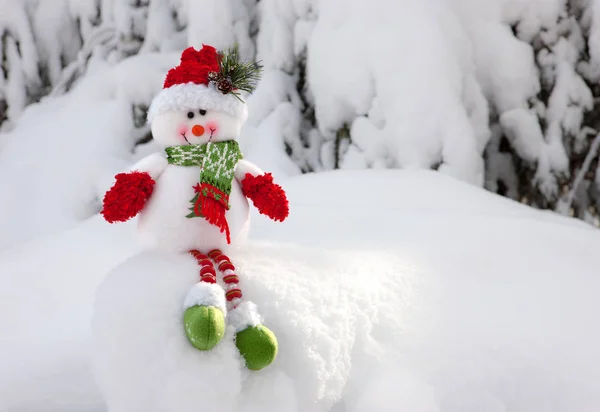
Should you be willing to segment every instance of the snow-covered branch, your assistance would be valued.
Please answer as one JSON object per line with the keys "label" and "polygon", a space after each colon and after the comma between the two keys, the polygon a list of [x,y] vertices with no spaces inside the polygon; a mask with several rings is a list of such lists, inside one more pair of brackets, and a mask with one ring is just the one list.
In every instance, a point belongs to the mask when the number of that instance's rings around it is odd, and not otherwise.
{"label": "snow-covered branch", "polygon": [[114,27],[103,25],[94,30],[81,49],[78,53],[76,60],[72,62],[63,70],[59,79],[48,96],[55,97],[66,92],[77,78],[79,76],[83,74],[86,66],[93,53],[97,52],[105,57],[110,51],[115,50],[118,44]]}

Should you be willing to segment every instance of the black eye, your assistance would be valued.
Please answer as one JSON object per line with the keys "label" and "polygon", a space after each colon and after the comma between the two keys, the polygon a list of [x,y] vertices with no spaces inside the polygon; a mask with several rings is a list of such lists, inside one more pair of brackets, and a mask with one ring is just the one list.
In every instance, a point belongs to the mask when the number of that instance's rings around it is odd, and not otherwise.
{"label": "black eye", "polygon": [[188,112],[187,115],[188,118],[191,119],[194,117],[194,113],[192,112]]}
{"label": "black eye", "polygon": [[200,115],[204,116],[205,115],[207,111],[202,109],[202,110],[199,111]]}

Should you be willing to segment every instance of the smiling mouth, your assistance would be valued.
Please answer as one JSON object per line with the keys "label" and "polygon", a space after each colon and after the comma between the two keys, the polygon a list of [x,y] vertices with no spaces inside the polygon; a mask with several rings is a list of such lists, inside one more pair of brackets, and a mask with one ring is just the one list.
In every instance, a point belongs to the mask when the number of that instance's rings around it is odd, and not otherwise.
{"label": "smiling mouth", "polygon": [[[216,130],[217,129],[210,129],[211,133],[208,141],[210,142],[212,139],[213,135]],[[187,138],[185,134],[186,133],[181,133],[181,135],[185,140],[187,143],[187,144],[191,145],[191,144]]]}

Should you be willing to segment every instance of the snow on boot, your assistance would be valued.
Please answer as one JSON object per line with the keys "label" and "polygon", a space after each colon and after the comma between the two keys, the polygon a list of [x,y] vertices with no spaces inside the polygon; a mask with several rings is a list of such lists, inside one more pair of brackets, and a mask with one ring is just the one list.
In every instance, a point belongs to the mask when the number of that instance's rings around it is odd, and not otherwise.
{"label": "snow on boot", "polygon": [[236,345],[240,353],[245,360],[249,370],[259,370],[271,364],[275,359],[278,352],[278,342],[274,333],[262,324],[261,319],[256,306],[252,301],[241,302],[237,307],[231,309],[228,313],[228,323],[234,327],[236,332]]}
{"label": "snow on boot", "polygon": [[223,289],[218,285],[214,283],[200,282],[195,285],[189,290],[184,303],[184,328],[188,339],[193,346],[200,350],[209,350],[213,348],[220,342],[224,335],[225,329],[225,317],[226,309]]}

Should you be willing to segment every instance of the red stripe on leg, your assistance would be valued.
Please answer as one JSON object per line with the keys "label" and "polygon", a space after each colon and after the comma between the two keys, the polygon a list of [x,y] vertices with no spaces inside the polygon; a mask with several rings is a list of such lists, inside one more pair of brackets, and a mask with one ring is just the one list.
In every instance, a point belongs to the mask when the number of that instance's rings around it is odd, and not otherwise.
{"label": "red stripe on leg", "polygon": [[217,256],[221,255],[223,253],[220,250],[216,249],[212,250],[208,253],[208,256],[214,259]]}
{"label": "red stripe on leg", "polygon": [[236,298],[242,298],[242,293],[240,289],[233,289],[226,292],[226,299],[229,301],[231,301]]}
{"label": "red stripe on leg", "polygon": [[229,261],[226,261],[219,263],[219,267],[218,265],[219,270],[223,272],[228,269],[233,270],[231,271],[235,270],[235,266]]}
{"label": "red stripe on leg", "polygon": [[214,258],[215,261],[220,264],[220,263],[225,262],[230,262],[230,260],[227,256],[223,255],[217,256],[219,257]]}
{"label": "red stripe on leg", "polygon": [[200,252],[201,251],[195,250],[193,250],[189,252],[192,256],[198,260],[200,260],[208,258],[208,257]]}
{"label": "red stripe on leg", "polygon": [[201,277],[201,282],[212,283],[216,283],[216,277],[211,275],[205,275]]}
{"label": "red stripe on leg", "polygon": [[239,283],[239,278],[237,275],[233,274],[232,275],[228,275],[223,277],[223,281],[226,283],[231,284]]}
{"label": "red stripe on leg", "polygon": [[216,276],[216,273],[214,268],[211,264],[211,266],[203,266],[200,271],[200,275],[210,274],[214,276]]}

